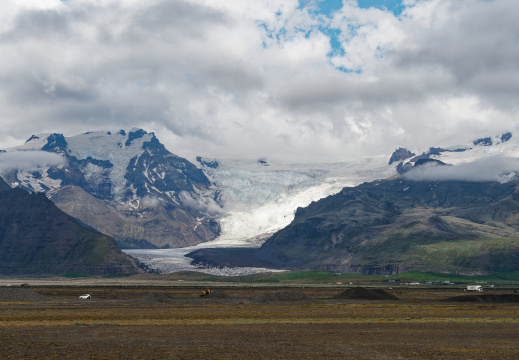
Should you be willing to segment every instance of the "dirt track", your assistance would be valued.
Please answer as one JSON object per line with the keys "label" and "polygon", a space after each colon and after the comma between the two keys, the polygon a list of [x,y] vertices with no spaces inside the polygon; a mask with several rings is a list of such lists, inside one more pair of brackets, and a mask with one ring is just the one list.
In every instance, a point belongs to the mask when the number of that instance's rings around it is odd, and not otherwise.
{"label": "dirt track", "polygon": [[[297,289],[314,301],[271,301],[263,303],[252,300],[262,294],[280,291],[275,289],[224,288],[226,297],[199,297],[202,287],[169,288],[125,287],[31,287],[30,290],[46,296],[52,301],[0,302],[0,359],[280,359],[515,359],[519,358],[519,304],[445,303],[437,300],[453,296],[454,291],[398,290],[393,293],[402,300],[335,300],[329,299],[343,290],[327,288]],[[93,300],[80,300],[76,297],[87,292],[94,294]]]}

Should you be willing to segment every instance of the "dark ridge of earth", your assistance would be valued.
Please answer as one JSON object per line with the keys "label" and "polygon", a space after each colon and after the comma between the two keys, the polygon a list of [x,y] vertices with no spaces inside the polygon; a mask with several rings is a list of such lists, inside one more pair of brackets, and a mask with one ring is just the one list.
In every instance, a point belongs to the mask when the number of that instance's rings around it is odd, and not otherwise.
{"label": "dark ridge of earth", "polygon": [[174,300],[170,297],[162,293],[158,292],[151,292],[141,297],[138,301],[148,303],[168,303],[173,301]]}
{"label": "dark ridge of earth", "polygon": [[381,289],[367,289],[363,287],[355,287],[346,290],[335,296],[331,298],[334,299],[357,300],[400,300],[399,298]]}
{"label": "dark ridge of earth", "polygon": [[494,303],[519,303],[519,294],[501,294],[499,295],[466,295],[453,297],[441,300],[445,302],[471,302]]}
{"label": "dark ridge of earth", "polygon": [[253,267],[273,269],[279,269],[281,268],[267,261],[257,258],[257,249],[245,248],[208,248],[206,249],[200,249],[187,254],[185,256],[193,259],[192,264],[195,265],[211,266],[216,267]]}

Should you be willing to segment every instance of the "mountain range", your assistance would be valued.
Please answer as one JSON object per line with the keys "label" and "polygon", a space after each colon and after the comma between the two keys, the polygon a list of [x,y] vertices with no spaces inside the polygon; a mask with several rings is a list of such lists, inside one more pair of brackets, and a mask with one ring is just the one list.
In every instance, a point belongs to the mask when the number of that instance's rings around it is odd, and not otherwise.
{"label": "mountain range", "polygon": [[[187,255],[197,262],[219,266],[226,265],[329,270],[337,272],[391,273],[409,270],[485,273],[517,269],[516,252],[518,233],[516,199],[517,165],[495,154],[514,156],[519,150],[519,142],[508,132],[450,147],[434,147],[419,155],[401,147],[390,157],[358,159],[338,164],[284,164],[262,159],[253,161],[227,160],[198,157],[193,163],[168,151],[153,134],[140,129],[133,129],[128,132],[92,132],[70,137],[59,134],[34,135],[23,145],[9,149],[2,155],[43,153],[59,157],[59,161],[37,166],[17,166],[0,169],[9,184],[35,193],[43,192],[61,209],[91,228],[114,237],[121,248],[173,248],[201,245],[206,248]],[[211,246],[224,248],[239,247],[247,249],[206,249]],[[466,165],[483,161],[472,167]]]}
{"label": "mountain range", "polygon": [[190,246],[216,238],[220,232],[219,222],[205,204],[212,197],[211,183],[203,172],[190,162],[169,152],[153,134],[140,129],[133,129],[128,132],[121,130],[117,132],[90,132],[68,138],[59,133],[32,135],[23,146],[7,149],[7,153],[41,151],[58,154],[64,159],[61,163],[33,168],[13,168],[2,173],[4,179],[11,184],[35,192],[44,192],[60,209],[89,226],[116,239],[121,248],[162,248]]}
{"label": "mountain range", "polygon": [[[251,265],[268,267],[324,270],[343,273],[354,272],[369,274],[391,274],[411,270],[468,274],[484,274],[519,270],[519,191],[516,172],[510,170],[519,170],[519,163],[506,159],[514,166],[498,174],[492,166],[503,161],[502,157],[492,157],[472,168],[463,163],[459,158],[482,159],[481,154],[512,153],[509,149],[517,149],[518,143],[511,140],[512,134],[507,132],[497,136],[475,140],[469,144],[450,148],[433,148],[417,156],[409,150],[399,148],[388,161],[400,174],[387,179],[368,182],[352,187],[345,187],[340,192],[298,209],[292,222],[266,240],[259,249],[200,249],[187,255],[198,263],[216,266],[243,266],[247,257]],[[443,160],[458,161],[458,166],[449,165]]]}

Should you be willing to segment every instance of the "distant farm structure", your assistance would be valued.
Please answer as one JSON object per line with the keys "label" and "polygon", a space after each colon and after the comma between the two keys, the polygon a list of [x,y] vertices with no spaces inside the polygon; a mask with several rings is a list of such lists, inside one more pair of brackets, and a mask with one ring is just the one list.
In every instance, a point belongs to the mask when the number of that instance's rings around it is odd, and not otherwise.
{"label": "distant farm structure", "polygon": [[467,291],[480,292],[484,291],[483,290],[482,286],[480,285],[471,285],[467,286]]}

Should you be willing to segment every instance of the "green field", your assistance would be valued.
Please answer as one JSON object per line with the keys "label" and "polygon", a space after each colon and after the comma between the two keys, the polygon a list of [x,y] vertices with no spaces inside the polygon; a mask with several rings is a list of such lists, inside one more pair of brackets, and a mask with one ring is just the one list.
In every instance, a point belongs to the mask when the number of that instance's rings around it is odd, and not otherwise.
{"label": "green field", "polygon": [[452,274],[413,271],[396,274],[391,276],[375,275],[349,274],[338,274],[322,271],[288,271],[284,272],[277,272],[265,273],[243,276],[228,277],[224,276],[216,276],[195,272],[180,272],[163,275],[138,275],[139,278],[172,281],[231,283],[256,284],[288,285],[293,284],[337,285],[338,283],[345,285],[371,285],[376,286],[392,284],[396,285],[412,282],[419,282],[423,283],[427,282],[442,283],[454,283],[460,285],[471,283],[482,283],[519,286],[519,272],[501,273],[489,275],[467,276]]}

